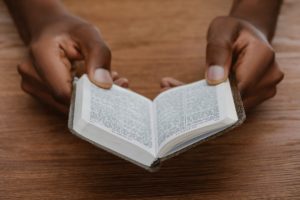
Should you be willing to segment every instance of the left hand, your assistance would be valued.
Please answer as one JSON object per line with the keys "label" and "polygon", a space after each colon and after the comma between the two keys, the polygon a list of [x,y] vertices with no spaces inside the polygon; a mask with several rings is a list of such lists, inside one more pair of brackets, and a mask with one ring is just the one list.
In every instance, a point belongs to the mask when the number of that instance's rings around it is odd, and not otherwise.
{"label": "left hand", "polygon": [[[22,89],[40,101],[53,108],[60,113],[67,115],[68,113],[69,107],[69,103],[67,104],[57,101],[54,96],[53,98],[52,92],[49,88],[47,84],[41,77],[38,73],[31,60],[29,60],[29,59],[19,65],[18,70],[19,74],[20,74],[22,79],[21,84]],[[118,73],[112,70],[111,74],[114,84],[118,85],[122,87],[127,88],[129,87],[129,83],[127,79],[122,77],[120,77]],[[74,75],[78,76],[79,77],[84,73],[86,73],[85,67],[82,65],[78,65],[73,71]]]}

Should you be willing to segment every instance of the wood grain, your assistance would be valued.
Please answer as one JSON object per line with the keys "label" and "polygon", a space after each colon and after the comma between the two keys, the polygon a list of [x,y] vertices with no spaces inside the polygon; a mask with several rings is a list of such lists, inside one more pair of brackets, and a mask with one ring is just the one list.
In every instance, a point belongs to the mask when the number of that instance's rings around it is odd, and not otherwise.
{"label": "wood grain", "polygon": [[[20,80],[15,67],[26,55],[26,50],[19,38],[3,3],[0,3],[0,174],[0,199],[300,199],[300,40],[300,2],[296,0],[287,0],[283,7],[274,43],[279,63],[286,74],[285,80],[279,87],[278,95],[252,112],[243,126],[232,132],[202,145],[167,162],[158,173],[150,173],[99,149],[71,135],[66,126],[66,120],[21,91],[19,86]],[[152,98],[159,93],[159,79],[165,76],[172,76],[184,81],[191,82],[202,78],[205,52],[205,35],[209,23],[215,16],[227,14],[231,4],[231,0],[163,0],[142,1],[138,0],[92,0],[78,1],[66,0],[65,3],[73,12],[99,26],[113,53],[113,68],[130,79],[132,89],[142,94]]]}

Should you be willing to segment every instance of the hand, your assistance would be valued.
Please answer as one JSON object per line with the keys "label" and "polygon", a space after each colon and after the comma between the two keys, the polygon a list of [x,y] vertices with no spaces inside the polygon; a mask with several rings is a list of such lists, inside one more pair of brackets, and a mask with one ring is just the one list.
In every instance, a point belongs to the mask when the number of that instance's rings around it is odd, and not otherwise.
{"label": "hand", "polygon": [[[53,108],[61,113],[66,114],[64,115],[68,114],[69,106],[69,104],[62,103],[54,98],[51,90],[45,82],[38,73],[32,63],[31,60],[27,60],[18,66],[19,74],[20,74],[22,78],[21,86],[23,90],[31,95],[35,98],[41,101],[52,108]],[[118,85],[122,87],[127,88],[129,87],[128,80],[125,78],[121,78],[117,72],[113,71],[112,70],[111,74],[114,84]],[[84,73],[84,70],[82,66],[78,66],[75,73],[78,77]]]}
{"label": "hand", "polygon": [[[207,37],[206,66],[206,78],[208,83],[212,85],[218,84],[227,79],[230,72],[234,73],[236,77],[238,86],[244,103],[245,109],[249,110],[266,100],[275,96],[277,84],[283,79],[284,75],[281,71],[275,59],[275,54],[273,49],[263,33],[249,23],[243,20],[231,17],[217,17],[210,25]],[[171,78],[167,78],[162,80],[162,88],[168,88],[184,84]]]}
{"label": "hand", "polygon": [[[30,50],[31,60],[25,62],[19,66],[18,70],[22,77],[22,88],[27,92],[53,106],[59,110],[65,112],[69,104],[72,87],[72,67],[75,61],[83,60],[85,63],[85,70],[91,81],[100,87],[108,89],[112,86],[113,80],[110,72],[111,54],[109,49],[102,39],[99,31],[93,26],[79,18],[68,14],[59,17],[57,16],[53,17],[49,16],[49,18],[35,30],[29,46]],[[123,78],[120,78],[113,72],[115,82],[127,86],[129,82]]]}

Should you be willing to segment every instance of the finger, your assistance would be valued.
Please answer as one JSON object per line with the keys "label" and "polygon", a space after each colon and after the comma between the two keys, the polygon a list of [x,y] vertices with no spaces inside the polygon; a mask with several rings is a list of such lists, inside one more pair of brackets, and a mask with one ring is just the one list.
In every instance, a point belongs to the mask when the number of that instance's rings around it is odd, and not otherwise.
{"label": "finger", "polygon": [[85,60],[87,73],[91,81],[98,86],[102,88],[107,89],[112,86],[113,82],[110,72],[111,57],[111,53],[109,49],[103,41],[98,30],[95,28],[88,25],[87,26],[77,30],[72,33],[77,41],[77,42]]}
{"label": "finger", "polygon": [[282,81],[284,77],[284,73],[279,69],[277,62],[274,62],[273,66],[268,69],[264,74],[262,78],[259,80],[258,81],[254,87],[250,87],[244,94],[245,97],[250,96],[257,93],[258,92],[263,89],[268,88],[276,87],[276,85]]}
{"label": "finger", "polygon": [[71,68],[71,64],[66,57],[62,55],[63,51],[60,47],[58,42],[49,40],[44,40],[35,45],[32,45],[31,50],[31,55],[34,61],[34,66],[42,80],[44,80],[51,91],[54,98],[58,100],[63,103],[68,104],[70,100],[72,85],[72,77],[70,72]]}
{"label": "finger", "polygon": [[186,84],[182,82],[170,77],[165,77],[164,79],[163,77],[160,83],[161,90],[159,91],[162,92],[163,92],[175,87],[180,86]]}
{"label": "finger", "polygon": [[129,87],[129,83],[128,79],[124,78],[120,78],[114,81],[115,84],[124,88],[128,88]]}
{"label": "finger", "polygon": [[[75,70],[75,74],[77,77],[81,77],[84,74],[86,73],[85,64],[84,66],[84,61],[76,61],[75,63],[74,61],[73,68],[74,72]],[[111,75],[113,80],[114,81],[120,78],[119,74],[117,74],[119,73],[115,71],[111,71]]]}
{"label": "finger", "polygon": [[[242,95],[246,94],[247,90],[251,90],[261,79],[266,78],[264,75],[268,70],[274,66],[275,56],[274,52],[270,48],[269,46],[260,42],[250,42],[247,47],[243,49],[238,58],[235,66],[233,67],[234,69],[239,89]],[[237,49],[239,48],[241,47],[237,47]]]}
{"label": "finger", "polygon": [[228,77],[231,65],[232,59],[232,45],[237,35],[236,23],[230,21],[230,20],[219,17],[214,20],[211,25],[207,35],[206,61],[206,77],[208,84],[215,85],[225,81]]}
{"label": "finger", "polygon": [[42,102],[61,113],[66,114],[64,115],[68,114],[68,106],[58,102],[54,99],[52,95],[46,92],[45,87],[39,84],[37,84],[36,80],[30,79],[26,79],[22,78],[21,86],[23,90],[38,100]]}
{"label": "finger", "polygon": [[173,88],[170,87],[165,87],[160,89],[160,93],[167,91],[168,90]]}
{"label": "finger", "polygon": [[86,74],[85,64],[83,60],[79,61],[76,61],[71,64],[73,64],[72,66],[72,70],[73,76],[80,77],[84,74]]}
{"label": "finger", "polygon": [[64,36],[60,38],[60,46],[63,50],[66,56],[71,62],[76,61],[80,61],[84,59],[84,58],[77,43],[73,40],[71,40],[68,36]]}
{"label": "finger", "polygon": [[38,84],[43,84],[43,80],[40,77],[36,71],[36,70],[33,65],[31,60],[30,59],[26,59],[26,60],[17,66],[19,74],[23,77],[22,78],[34,79]]}
{"label": "finger", "polygon": [[226,80],[228,76],[230,70],[231,60],[232,55],[231,54],[231,49],[229,45],[217,44],[211,44],[211,43],[207,45],[207,61],[206,78],[208,83],[212,85],[215,85],[220,83]]}
{"label": "finger", "polygon": [[48,106],[49,105],[57,110],[62,113],[66,113],[68,109],[68,106],[62,104],[54,100],[49,90],[37,73],[32,63],[29,59],[28,59],[21,63],[18,67],[18,71],[22,78],[21,85],[21,86],[23,90],[41,101],[45,102]]}
{"label": "finger", "polygon": [[32,60],[27,59],[22,63],[18,66],[18,71],[22,78],[21,85],[22,89],[26,92],[28,93],[35,98],[45,103],[50,106],[55,108],[58,111],[65,114],[68,112],[68,106],[62,104],[54,100],[48,88],[44,83],[37,73],[31,61]]}
{"label": "finger", "polygon": [[120,78],[118,73],[116,71],[112,71],[111,74],[113,81],[114,81]]}
{"label": "finger", "polygon": [[169,77],[166,77],[162,79],[160,83],[160,87],[163,89],[164,88],[170,88],[179,86],[184,85],[184,83],[173,78]]}
{"label": "finger", "polygon": [[247,112],[251,110],[255,107],[268,99],[269,99],[275,96],[276,94],[276,87],[271,87],[273,88],[268,88],[262,91],[258,92],[257,93],[256,95],[248,97],[244,99],[243,100],[244,107]]}

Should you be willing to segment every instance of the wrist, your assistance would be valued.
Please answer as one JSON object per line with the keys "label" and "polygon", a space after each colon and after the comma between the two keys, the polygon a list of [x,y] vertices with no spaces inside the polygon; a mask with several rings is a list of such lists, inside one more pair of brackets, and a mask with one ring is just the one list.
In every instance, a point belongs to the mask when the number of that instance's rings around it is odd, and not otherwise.
{"label": "wrist", "polygon": [[264,38],[265,38],[270,41],[271,39],[269,35],[271,34],[270,30],[271,31],[268,27],[263,24],[258,23],[256,20],[254,20],[250,17],[242,15],[236,14],[230,14],[229,16],[233,18],[242,22],[250,24],[252,26],[260,32],[260,34],[262,34]]}
{"label": "wrist", "polygon": [[231,17],[235,17],[235,18],[244,20],[248,22],[254,26],[267,37],[269,41],[271,41],[274,35],[275,30],[280,9],[282,2],[282,0],[266,0],[262,1],[258,0],[234,0],[234,1],[230,14]]}

